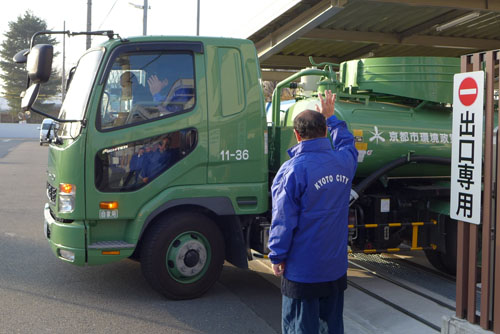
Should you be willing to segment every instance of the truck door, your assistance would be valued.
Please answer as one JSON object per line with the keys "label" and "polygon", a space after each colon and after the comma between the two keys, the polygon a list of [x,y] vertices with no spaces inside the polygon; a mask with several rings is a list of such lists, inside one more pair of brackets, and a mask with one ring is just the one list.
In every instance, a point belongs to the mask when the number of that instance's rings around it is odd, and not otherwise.
{"label": "truck door", "polygon": [[222,46],[207,48],[207,57],[213,65],[212,71],[208,75],[208,81],[219,83],[208,86],[209,96],[209,119],[210,125],[208,183],[261,183],[267,181],[267,156],[265,138],[266,121],[263,109],[263,97],[258,75],[259,71],[257,62],[253,56],[255,51],[244,44],[239,48],[228,46]]}
{"label": "truck door", "polygon": [[208,62],[211,67],[207,74],[207,81],[210,83],[207,88],[209,98],[207,102],[209,107],[208,115],[210,132],[209,137],[209,160],[207,182],[211,184],[222,185],[227,189],[237,213],[246,214],[265,212],[268,204],[267,171],[267,131],[262,92],[259,75],[260,71],[256,58],[254,45],[247,41],[238,41],[240,45],[228,44],[224,45],[221,40],[220,45],[207,47],[206,53]]}
{"label": "truck door", "polygon": [[166,189],[184,184],[206,184],[207,136],[207,118],[205,89],[205,71],[203,55],[203,44],[196,42],[164,42],[160,43],[128,43],[114,49],[108,58],[100,79],[96,84],[95,95],[89,110],[95,110],[89,118],[86,157],[86,215],[91,227],[87,237],[88,246],[107,240],[118,240],[133,244],[141,227],[133,225],[140,209],[150,200]]}

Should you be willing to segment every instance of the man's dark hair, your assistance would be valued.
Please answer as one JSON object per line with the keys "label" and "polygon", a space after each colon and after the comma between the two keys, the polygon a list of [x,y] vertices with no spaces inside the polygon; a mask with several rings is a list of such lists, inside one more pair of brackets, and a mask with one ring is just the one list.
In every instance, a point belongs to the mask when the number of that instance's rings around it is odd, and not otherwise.
{"label": "man's dark hair", "polygon": [[309,110],[305,110],[297,115],[294,120],[294,128],[303,139],[311,139],[325,137],[326,129],[326,121],[323,115],[317,111]]}

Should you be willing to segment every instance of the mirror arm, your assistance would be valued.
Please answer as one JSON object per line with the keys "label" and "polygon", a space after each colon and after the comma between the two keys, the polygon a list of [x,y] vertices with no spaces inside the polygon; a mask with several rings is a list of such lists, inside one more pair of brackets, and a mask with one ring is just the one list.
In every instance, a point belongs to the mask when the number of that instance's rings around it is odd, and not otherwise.
{"label": "mirror arm", "polygon": [[32,49],[35,44],[35,38],[40,35],[53,34],[67,34],[68,36],[70,35],[70,31],[37,31],[39,32],[35,32],[32,37],[30,43],[30,50]]}
{"label": "mirror arm", "polygon": [[54,31],[47,30],[43,31],[35,32],[32,37],[30,43],[30,50],[35,44],[35,38],[40,35],[44,35],[63,34],[67,35],[68,37],[80,35],[89,35],[106,36],[110,39],[113,39],[115,35],[119,38],[122,39],[119,35],[115,33],[111,30],[97,31],[73,32],[69,31],[70,30],[58,31]]}
{"label": "mirror arm", "polygon": [[84,126],[86,125],[86,121],[84,120],[62,120],[58,118],[41,111],[36,109],[32,107],[31,106],[28,110],[35,112],[41,115],[54,120],[60,123],[81,122],[80,123]]}

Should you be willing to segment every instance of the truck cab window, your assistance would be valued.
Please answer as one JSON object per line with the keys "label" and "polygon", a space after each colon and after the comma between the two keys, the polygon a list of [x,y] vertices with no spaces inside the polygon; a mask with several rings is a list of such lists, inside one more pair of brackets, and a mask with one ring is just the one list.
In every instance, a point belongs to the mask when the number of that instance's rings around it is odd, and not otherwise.
{"label": "truck cab window", "polygon": [[98,120],[98,129],[106,130],[125,127],[163,118],[175,114],[191,110],[195,104],[194,65],[193,55],[187,52],[143,53],[132,52],[119,54],[114,60],[108,74],[101,100],[100,109],[100,116]]}
{"label": "truck cab window", "polygon": [[122,192],[133,191],[143,187],[162,174],[179,161],[191,153],[197,145],[198,137],[197,131],[193,128],[190,128],[167,133],[161,135],[123,144],[118,146],[109,147],[99,151],[95,160],[95,184],[97,189],[104,192]]}

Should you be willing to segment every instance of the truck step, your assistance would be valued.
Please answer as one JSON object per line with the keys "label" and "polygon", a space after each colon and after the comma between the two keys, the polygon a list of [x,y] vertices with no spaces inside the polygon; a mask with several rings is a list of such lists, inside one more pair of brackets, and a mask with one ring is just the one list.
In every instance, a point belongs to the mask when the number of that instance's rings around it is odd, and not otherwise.
{"label": "truck step", "polygon": [[116,241],[100,241],[92,244],[87,247],[90,249],[122,249],[135,248],[135,244],[128,243],[124,241],[120,240]]}

